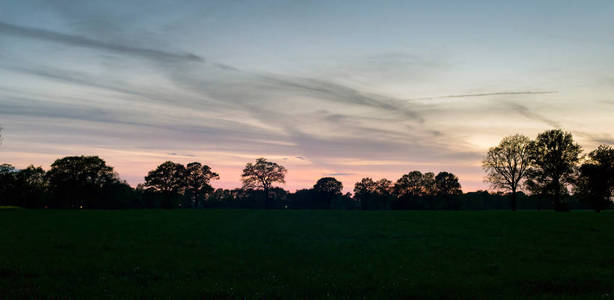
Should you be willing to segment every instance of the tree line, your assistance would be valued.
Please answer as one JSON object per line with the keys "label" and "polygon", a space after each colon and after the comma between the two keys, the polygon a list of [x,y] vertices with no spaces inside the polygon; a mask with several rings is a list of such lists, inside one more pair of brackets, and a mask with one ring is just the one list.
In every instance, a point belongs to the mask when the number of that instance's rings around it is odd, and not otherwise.
{"label": "tree line", "polygon": [[285,183],[287,168],[263,158],[246,164],[241,176],[243,187],[236,189],[213,189],[211,182],[221,177],[208,166],[195,161],[185,165],[168,160],[147,173],[144,183],[133,188],[119,178],[118,174],[98,156],[70,156],[56,160],[48,171],[32,166],[19,170],[8,164],[0,164],[0,205],[13,205],[31,208],[93,208],[102,209],[125,208],[236,208],[347,209],[461,209],[459,197],[462,193],[457,176],[447,172],[437,174],[414,171],[404,175],[395,183],[386,179],[374,180],[370,178],[364,178],[354,186],[354,195],[343,193],[343,183],[332,177],[322,177],[310,188],[289,192],[274,185]]}
{"label": "tree line", "polygon": [[553,209],[560,211],[569,211],[571,207],[569,199],[572,194],[577,199],[597,212],[611,207],[614,194],[614,148],[607,145],[601,145],[586,156],[582,156],[582,148],[574,141],[571,133],[556,129],[541,132],[534,140],[519,134],[504,138],[497,146],[490,148],[483,162],[483,167],[487,174],[486,180],[495,188],[510,192],[511,210],[517,210],[517,195],[519,190],[523,189],[539,197],[550,201]]}
{"label": "tree line", "polygon": [[566,210],[574,208],[592,208],[598,211],[611,207],[614,188],[614,148],[603,144],[583,158],[581,147],[574,142],[571,134],[560,130],[549,130],[538,135],[534,141],[520,134],[504,138],[499,145],[490,148],[483,162],[487,182],[500,192],[482,191],[463,193],[457,176],[446,171],[437,173],[412,171],[402,176],[395,182],[385,179],[364,178],[354,185],[353,194],[343,192],[343,183],[332,177],[322,177],[310,188],[289,192],[276,185],[285,183],[286,167],[262,158],[246,164],[241,175],[243,187],[235,189],[214,189],[210,183],[221,177],[208,166],[197,162],[183,164],[167,161],[148,172],[144,183],[133,188],[120,178],[113,168],[98,156],[70,156],[56,160],[48,171],[32,166],[19,170],[8,164],[0,164],[0,205],[12,205],[30,208],[83,208],[106,209],[130,208],[225,208],[300,209],[356,209],[371,210],[404,209],[454,210],[463,209],[511,209],[524,208]]}

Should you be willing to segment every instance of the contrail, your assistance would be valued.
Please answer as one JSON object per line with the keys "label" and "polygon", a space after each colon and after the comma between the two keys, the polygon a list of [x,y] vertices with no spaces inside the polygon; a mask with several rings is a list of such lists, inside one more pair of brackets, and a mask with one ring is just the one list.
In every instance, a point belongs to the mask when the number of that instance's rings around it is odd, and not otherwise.
{"label": "contrail", "polygon": [[513,91],[509,92],[494,92],[486,93],[466,94],[450,95],[440,96],[428,97],[414,98],[408,99],[409,101],[416,100],[428,100],[437,99],[454,98],[477,97],[489,96],[504,95],[530,95],[547,94],[551,94],[558,93],[555,91]]}

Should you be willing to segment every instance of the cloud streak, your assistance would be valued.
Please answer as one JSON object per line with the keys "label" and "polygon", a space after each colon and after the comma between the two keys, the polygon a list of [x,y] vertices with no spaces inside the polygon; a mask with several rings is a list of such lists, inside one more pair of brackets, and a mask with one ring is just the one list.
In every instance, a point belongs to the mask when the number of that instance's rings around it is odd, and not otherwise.
{"label": "cloud streak", "polygon": [[414,98],[408,99],[409,101],[418,100],[433,100],[437,99],[456,98],[460,98],[483,97],[489,96],[522,95],[535,95],[550,94],[554,94],[558,92],[554,91],[504,91],[502,92],[488,92],[484,93],[464,94],[446,95],[442,96],[426,97]]}
{"label": "cloud streak", "polygon": [[350,176],[355,175],[355,173],[341,172],[334,172],[336,173],[331,173],[325,175],[327,176]]}
{"label": "cloud streak", "polygon": [[598,144],[603,144],[614,145],[614,137],[608,134],[594,134],[582,131],[574,131],[575,134],[582,137],[586,138],[592,142]]}
{"label": "cloud streak", "polygon": [[558,122],[548,118],[540,114],[530,110],[529,108],[525,106],[518,103],[508,102],[507,105],[509,107],[513,110],[529,119],[539,121],[549,125],[550,126],[557,128],[561,128],[561,124]]}
{"label": "cloud streak", "polygon": [[0,33],[8,35],[25,38],[35,39],[75,46],[108,51],[131,55],[153,59],[177,61],[200,62],[205,60],[201,57],[190,53],[177,53],[153,49],[135,47],[105,42],[91,39],[82,36],[65,34],[47,30],[23,26],[14,25],[0,22]]}

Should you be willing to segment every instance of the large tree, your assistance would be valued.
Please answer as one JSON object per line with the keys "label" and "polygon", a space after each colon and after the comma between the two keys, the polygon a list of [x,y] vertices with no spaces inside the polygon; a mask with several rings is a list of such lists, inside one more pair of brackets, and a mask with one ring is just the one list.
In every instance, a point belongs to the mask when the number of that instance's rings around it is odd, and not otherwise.
{"label": "large tree", "polygon": [[403,175],[400,179],[398,179],[394,186],[394,190],[397,196],[400,197],[408,196],[413,197],[418,197],[430,195],[434,194],[436,188],[435,183],[434,173],[430,172],[424,173],[424,174],[419,171],[412,171],[407,174]]}
{"label": "large tree", "polygon": [[319,179],[313,187],[313,191],[315,192],[315,208],[322,208],[329,209],[334,200],[342,196],[342,192],[343,186],[341,182],[332,177],[324,177]]}
{"label": "large tree", "polygon": [[186,180],[186,168],[181,164],[170,161],[166,161],[153,170],[151,170],[145,178],[145,187],[156,192],[162,193],[165,197],[165,202],[162,206],[165,208],[171,208],[174,206],[172,202],[173,197],[183,193],[187,185]]}
{"label": "large tree", "polygon": [[359,204],[363,210],[380,209],[385,209],[389,208],[393,191],[393,186],[391,181],[387,179],[382,179],[375,181],[370,178],[363,178],[361,181],[356,183],[354,189],[354,198],[361,203]]}
{"label": "large tree", "polygon": [[457,176],[451,173],[447,172],[439,172],[435,178],[435,182],[437,194],[439,198],[444,200],[447,209],[459,209],[461,205],[459,197],[462,193],[461,186]]}
{"label": "large tree", "polygon": [[35,167],[31,165],[26,168],[21,170],[16,174],[17,182],[17,187],[19,196],[18,199],[19,205],[28,208],[43,208],[47,185],[46,172],[40,167]]}
{"label": "large tree", "polygon": [[268,161],[264,158],[258,158],[255,163],[247,163],[241,175],[244,189],[263,189],[265,196],[265,208],[268,208],[269,196],[269,191],[274,183],[285,183],[285,176],[287,172],[286,168],[276,163]]}
{"label": "large tree", "polygon": [[394,205],[394,207],[398,209],[417,208],[426,208],[430,204],[422,203],[425,201],[430,201],[435,195],[436,191],[435,178],[435,174],[431,172],[424,173],[424,174],[419,171],[412,171],[398,179],[394,186],[394,194],[396,199]]}
{"label": "large tree", "polygon": [[574,183],[574,178],[582,149],[573,139],[572,134],[558,129],[544,131],[538,135],[536,140],[531,143],[530,150],[530,156],[531,166],[528,172],[527,187],[535,193],[551,198],[555,210],[560,211],[566,211],[570,209],[562,201],[562,195],[567,194],[567,185]]}
{"label": "large tree", "polygon": [[490,183],[494,188],[508,190],[511,194],[511,208],[515,211],[517,207],[517,192],[522,185],[527,176],[530,164],[530,148],[531,142],[529,138],[522,135],[516,134],[516,135],[505,137],[498,146],[490,148],[485,159],[483,161],[482,165],[487,174],[486,181]]}
{"label": "large tree", "polygon": [[454,195],[458,195],[462,194],[461,186],[459,180],[457,176],[451,173],[447,172],[439,172],[435,178],[436,189],[437,191],[437,195],[444,196]]}
{"label": "large tree", "polygon": [[612,204],[612,198],[614,195],[614,148],[610,146],[602,145],[595,150],[588,154],[589,158],[580,168],[580,173],[576,187],[576,191],[582,201],[590,205],[597,212],[610,207]]}
{"label": "large tree", "polygon": [[375,205],[376,191],[377,187],[376,183],[373,179],[366,177],[368,178],[362,178],[360,182],[356,182],[354,188],[354,198],[359,201],[362,209],[365,210],[371,209],[375,209]]}
{"label": "large tree", "polygon": [[106,162],[97,156],[70,156],[56,160],[51,166],[51,168],[46,175],[50,189],[53,194],[53,198],[52,207],[67,208],[86,208],[98,201],[101,201],[102,191],[106,186],[119,182],[118,175],[114,172],[112,167],[106,165]]}
{"label": "large tree", "polygon": [[342,193],[343,186],[341,182],[336,179],[332,177],[324,177],[320,179],[319,179],[314,186],[313,189],[318,192],[329,193],[335,195],[341,195]]}
{"label": "large tree", "polygon": [[199,200],[204,198],[214,190],[209,181],[219,179],[219,175],[211,170],[212,169],[208,166],[197,162],[187,163],[185,175],[186,177],[186,193],[189,198],[191,206],[195,208],[199,206]]}

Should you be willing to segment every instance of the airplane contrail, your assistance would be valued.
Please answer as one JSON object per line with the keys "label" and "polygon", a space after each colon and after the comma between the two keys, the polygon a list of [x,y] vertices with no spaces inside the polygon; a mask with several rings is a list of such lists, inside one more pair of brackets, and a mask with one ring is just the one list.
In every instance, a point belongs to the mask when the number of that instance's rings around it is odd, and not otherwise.
{"label": "airplane contrail", "polygon": [[408,99],[409,101],[416,100],[426,100],[437,99],[454,98],[477,97],[489,96],[504,95],[532,95],[547,94],[551,94],[558,93],[555,91],[512,91],[510,92],[493,92],[485,93],[465,94],[449,95],[429,97],[414,98]]}

